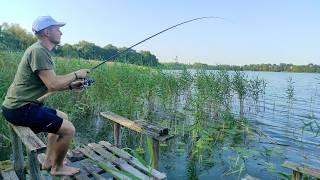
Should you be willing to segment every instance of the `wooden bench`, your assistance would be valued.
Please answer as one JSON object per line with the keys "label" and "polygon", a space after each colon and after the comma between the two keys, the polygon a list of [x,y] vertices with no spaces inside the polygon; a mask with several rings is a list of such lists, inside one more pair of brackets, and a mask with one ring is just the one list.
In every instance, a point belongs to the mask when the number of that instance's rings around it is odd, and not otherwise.
{"label": "wooden bench", "polygon": [[292,179],[293,180],[299,180],[301,179],[303,175],[314,176],[312,177],[320,178],[320,170],[319,168],[315,168],[309,165],[303,164],[299,164],[288,161],[285,161],[282,166],[283,166],[292,170],[293,170]]}
{"label": "wooden bench", "polygon": [[159,148],[160,148],[159,144],[160,140],[161,142],[166,141],[174,137],[173,135],[169,135],[169,130],[165,127],[161,127],[161,126],[157,124],[153,124],[142,120],[133,121],[126,118],[118,115],[111,112],[101,112],[100,115],[106,119],[113,121],[114,141],[115,146],[120,147],[121,147],[121,138],[120,136],[121,126],[123,126],[130,129],[135,131],[146,135],[152,138],[153,144],[153,168],[158,169],[159,169],[159,152],[160,154]]}
{"label": "wooden bench", "polygon": [[26,176],[24,170],[24,158],[22,144],[24,145],[28,159],[28,167],[31,179],[40,179],[40,166],[37,157],[39,153],[43,153],[46,149],[46,145],[38,138],[31,129],[27,127],[17,126],[10,124],[11,134],[12,139],[13,157],[14,162],[13,167],[17,175],[20,180],[25,180]]}
{"label": "wooden bench", "polygon": [[5,180],[19,180],[18,176],[17,175],[13,169],[8,170],[2,171],[1,172],[2,178]]}

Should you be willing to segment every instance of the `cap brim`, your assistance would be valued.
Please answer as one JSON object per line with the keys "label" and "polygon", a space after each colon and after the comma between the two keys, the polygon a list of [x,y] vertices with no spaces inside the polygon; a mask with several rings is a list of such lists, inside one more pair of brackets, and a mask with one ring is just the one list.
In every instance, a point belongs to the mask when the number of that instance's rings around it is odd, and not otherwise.
{"label": "cap brim", "polygon": [[53,26],[57,26],[61,27],[67,24],[63,22],[55,22],[57,23],[53,24]]}

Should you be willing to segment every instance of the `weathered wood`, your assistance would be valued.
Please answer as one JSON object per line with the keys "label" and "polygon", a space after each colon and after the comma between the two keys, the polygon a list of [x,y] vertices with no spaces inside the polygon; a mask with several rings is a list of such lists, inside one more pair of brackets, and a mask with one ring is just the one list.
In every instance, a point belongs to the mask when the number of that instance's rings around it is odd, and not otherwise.
{"label": "weathered wood", "polygon": [[[161,141],[164,141],[173,137],[174,136],[168,135],[161,136],[159,132],[156,131],[158,130],[152,129],[151,129],[138,123],[139,121],[138,122],[132,121],[128,119],[118,115],[111,112],[100,112],[101,116],[112,121],[117,123],[121,125],[137,132],[145,134],[155,139],[157,139]],[[149,126],[152,127],[154,126]],[[163,130],[166,131],[168,130]]]}
{"label": "weathered wood", "polygon": [[113,128],[114,142],[115,146],[120,147],[121,147],[121,136],[120,138],[121,132],[121,125],[115,122],[114,121]]}
{"label": "weathered wood", "polygon": [[153,145],[153,168],[157,169],[158,171],[159,167],[159,154],[160,156],[159,152],[160,154],[159,148],[160,148],[159,144],[159,140],[155,139],[152,140],[153,142],[152,141]]}
{"label": "weathered wood", "polygon": [[128,161],[129,160],[133,158],[130,154],[118,148],[114,145],[113,145],[106,141],[100,141],[99,144],[100,144],[107,148],[107,149],[115,154],[120,157]]}
{"label": "weathered wood", "polygon": [[156,139],[162,142],[166,141],[173,138],[175,136],[173,135],[167,135],[163,136],[153,137],[153,139]]}
{"label": "weathered wood", "polygon": [[85,170],[90,174],[97,180],[104,180],[106,179],[97,173],[101,171],[101,170],[103,170],[98,167],[96,166],[98,165],[94,164],[90,161],[87,160],[89,159],[84,159],[86,160],[82,160],[80,163]]}
{"label": "weathered wood", "polygon": [[122,159],[115,156],[111,153],[104,149],[102,145],[94,143],[91,143],[87,145],[92,148],[95,152],[99,153],[102,157],[107,159],[108,160],[112,162],[118,166],[125,171],[126,171],[135,176],[141,179],[150,179],[150,177],[149,177],[145,174],[135,168],[127,163],[127,162]]}
{"label": "weathered wood", "polygon": [[32,130],[28,127],[19,126],[11,125],[11,126],[16,134],[18,135],[22,142],[24,144],[28,151],[42,153],[40,152],[44,152],[46,148],[46,145],[36,136]]}
{"label": "weathered wood", "polygon": [[108,142],[106,141],[100,141],[99,144],[103,145],[103,146],[116,155],[125,160],[130,164],[143,172],[155,178],[156,179],[166,179],[166,174],[164,173],[162,173],[151,167],[147,167],[144,165],[137,159],[125,151],[116,147]]}
{"label": "weathered wood", "polygon": [[[78,173],[73,176],[71,176],[78,180],[89,180],[88,176],[87,178],[88,173],[85,171],[80,171],[80,173]],[[40,167],[43,162],[45,158],[45,155],[46,154],[42,153],[38,155],[37,158],[40,164]],[[58,176],[61,177],[63,179],[70,179],[70,176]],[[68,159],[66,158],[65,160],[67,164],[71,164],[72,162]]]}
{"label": "weathered wood", "polygon": [[303,164],[299,164],[288,161],[285,161],[282,166],[284,166],[285,167],[301,173],[305,175],[308,175],[316,177],[316,178],[320,178],[320,169],[318,168],[311,167],[310,165]]}
{"label": "weathered wood", "polygon": [[293,171],[292,180],[301,180],[302,176],[303,176],[303,174],[297,171]]}
{"label": "weathered wood", "polygon": [[[86,146],[82,146],[84,147],[79,148],[80,153],[81,152],[94,161],[98,163],[102,163],[106,166],[111,169],[116,169],[116,167],[108,161],[106,161],[101,157],[94,153],[94,151],[90,150],[92,149]],[[109,172],[115,177],[121,179],[132,179],[122,174],[120,174],[113,172]]]}
{"label": "weathered wood", "polygon": [[145,128],[145,129],[149,129],[155,132],[156,133],[160,134],[158,135],[161,136],[168,135],[169,133],[169,129],[167,127],[163,127],[155,123],[147,122],[143,120],[136,120],[135,122],[139,124]]}
{"label": "weathered wood", "polygon": [[30,178],[33,180],[38,180],[42,179],[40,171],[40,168],[37,156],[37,153],[33,151],[29,152],[27,152],[28,157],[28,161],[30,173]]}
{"label": "weathered wood", "polygon": [[11,125],[10,127],[10,129],[12,140],[13,155],[14,161],[14,169],[19,179],[24,180],[26,179],[26,176],[24,172],[24,159],[23,154],[22,143],[18,136],[14,131]]}
{"label": "weathered wood", "polygon": [[3,171],[1,171],[1,174],[4,180],[19,180],[18,176],[17,175],[13,169],[9,170]]}

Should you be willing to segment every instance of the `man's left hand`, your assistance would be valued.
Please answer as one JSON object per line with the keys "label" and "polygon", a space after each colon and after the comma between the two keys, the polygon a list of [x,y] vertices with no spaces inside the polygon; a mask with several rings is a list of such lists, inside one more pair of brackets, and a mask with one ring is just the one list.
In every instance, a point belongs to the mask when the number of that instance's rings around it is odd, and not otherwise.
{"label": "man's left hand", "polygon": [[83,86],[84,81],[82,80],[78,80],[73,82],[69,85],[73,88],[72,89],[80,90],[84,88],[81,88],[82,84]]}

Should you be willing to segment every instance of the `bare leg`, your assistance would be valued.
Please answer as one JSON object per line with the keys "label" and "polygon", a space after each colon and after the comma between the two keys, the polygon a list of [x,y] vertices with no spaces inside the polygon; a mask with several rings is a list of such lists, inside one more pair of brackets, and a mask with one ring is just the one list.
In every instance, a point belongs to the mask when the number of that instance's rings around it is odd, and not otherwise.
{"label": "bare leg", "polygon": [[53,162],[52,158],[56,155],[53,154],[54,152],[53,148],[55,143],[56,143],[59,137],[60,136],[52,133],[48,133],[48,140],[47,147],[46,156],[42,164],[42,169],[47,170],[49,170],[52,166]]}
{"label": "bare leg", "polygon": [[55,155],[53,157],[53,162],[52,166],[51,171],[50,170],[51,175],[61,175],[68,176],[73,175],[79,172],[80,169],[78,168],[69,167],[69,166],[63,164],[63,161],[66,155],[68,148],[69,145],[74,135],[75,131],[75,129],[73,125],[70,121],[64,119],[61,127],[58,132],[59,136],[56,142],[53,146],[53,148],[54,152],[51,154]]}
{"label": "bare leg", "polygon": [[[60,135],[52,133],[48,133],[48,140],[47,147],[46,156],[43,163],[42,164],[42,169],[47,170],[48,170],[52,167],[53,161],[53,160],[52,158],[56,155],[52,153],[56,152],[53,149],[54,145],[57,141]],[[64,112],[57,110],[57,116],[62,117],[60,118],[68,120],[68,116]]]}

